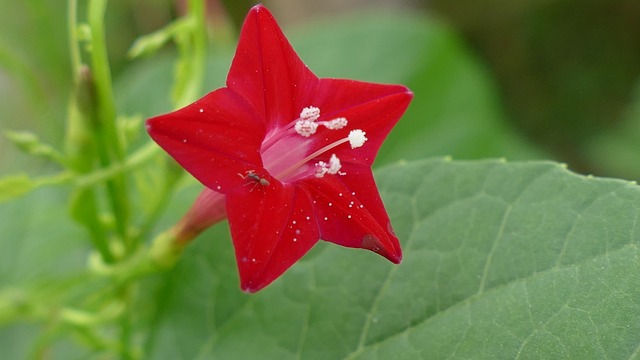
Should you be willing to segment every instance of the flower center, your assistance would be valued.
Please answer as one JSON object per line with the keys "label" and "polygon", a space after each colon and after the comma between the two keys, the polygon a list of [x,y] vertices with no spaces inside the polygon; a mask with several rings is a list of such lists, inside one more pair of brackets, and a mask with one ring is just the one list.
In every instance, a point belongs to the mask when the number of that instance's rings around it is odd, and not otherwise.
{"label": "flower center", "polygon": [[275,131],[266,138],[262,145],[261,151],[266,169],[279,180],[288,182],[309,176],[322,177],[328,174],[333,175],[347,175],[340,171],[341,167],[340,159],[333,153],[328,162],[320,161],[311,164],[312,160],[349,141],[352,150],[361,146],[367,141],[365,132],[359,129],[351,130],[347,136],[324,146],[308,155],[308,148],[319,140],[312,138],[320,126],[324,126],[327,130],[338,130],[347,126],[348,122],[346,118],[337,118],[326,121],[317,121],[320,117],[320,110],[316,107],[311,106],[303,108],[299,117],[286,126]]}

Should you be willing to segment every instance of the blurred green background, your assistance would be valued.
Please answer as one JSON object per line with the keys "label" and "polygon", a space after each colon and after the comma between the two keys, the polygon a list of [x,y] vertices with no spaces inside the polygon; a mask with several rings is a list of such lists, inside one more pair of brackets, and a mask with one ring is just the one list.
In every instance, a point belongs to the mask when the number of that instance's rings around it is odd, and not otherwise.
{"label": "blurred green background", "polygon": [[[383,150],[379,163],[422,157],[451,155],[455,158],[505,157],[509,159],[551,158],[565,163],[578,172],[640,180],[640,2],[633,0],[495,0],[479,2],[469,0],[339,1],[265,0],[264,4],[271,9],[305,62],[320,76],[348,77],[371,81],[404,83],[411,87],[417,98]],[[65,3],[59,0],[2,1],[0,5],[0,128],[35,131],[45,142],[61,147],[71,81],[67,39],[67,17]],[[170,109],[169,90],[172,79],[173,49],[169,45],[150,58],[130,60],[125,55],[136,37],[161,28],[180,14],[185,1],[159,0],[110,1],[107,13],[107,34],[119,114],[150,116]],[[235,42],[235,34],[252,1],[208,1],[211,50],[203,92],[222,86]],[[35,174],[48,171],[45,162],[22,155],[4,137],[0,142],[0,175],[24,171]]]}

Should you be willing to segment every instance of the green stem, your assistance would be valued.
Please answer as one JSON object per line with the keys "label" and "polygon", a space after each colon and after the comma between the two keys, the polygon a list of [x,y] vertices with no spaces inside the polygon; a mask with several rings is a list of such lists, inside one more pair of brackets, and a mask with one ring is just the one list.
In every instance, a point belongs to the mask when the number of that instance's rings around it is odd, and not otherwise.
{"label": "green stem", "polygon": [[124,360],[132,360],[133,356],[131,340],[132,334],[132,310],[133,305],[132,296],[133,285],[129,283],[124,285],[124,286],[120,291],[120,299],[125,303],[125,311],[120,320],[120,336],[121,358]]}
{"label": "green stem", "polygon": [[[123,162],[125,155],[121,140],[118,134],[116,123],[116,114],[110,70],[108,61],[104,31],[104,17],[106,9],[107,0],[91,0],[88,7],[88,20],[91,30],[92,68],[96,86],[98,116],[96,130],[96,138],[101,167],[106,167]],[[116,223],[117,232],[123,238],[127,252],[132,252],[136,246],[130,242],[127,232],[130,209],[128,201],[126,181],[124,176],[117,176],[107,182],[107,193]]]}
{"label": "green stem", "polygon": [[79,44],[77,22],[77,0],[68,0],[68,25],[69,47],[72,70],[72,72],[74,79],[74,83],[77,84],[79,80],[79,77],[81,65],[81,57],[79,48]]}
{"label": "green stem", "polygon": [[174,95],[175,107],[180,108],[195,100],[200,94],[203,76],[207,42],[206,29],[205,8],[203,0],[190,0],[188,4],[190,31],[188,34],[184,34],[184,38],[177,40],[180,56],[175,82]]}
{"label": "green stem", "polygon": [[104,181],[108,181],[129,171],[137,168],[144,163],[150,160],[156,155],[160,154],[160,149],[154,142],[150,142],[130,156],[122,163],[117,163],[93,172],[84,176],[78,177],[72,180],[78,187],[84,187],[93,186]]}
{"label": "green stem", "polygon": [[[70,99],[67,123],[66,146],[66,161],[68,165],[74,172],[85,173],[93,170],[93,155],[89,140],[93,135],[86,123],[93,121],[94,108],[90,113],[83,111],[79,100],[83,95],[85,99],[91,99],[90,94],[92,90],[90,78],[83,77],[83,67],[80,53],[78,33],[77,0],[68,0],[68,25],[69,47],[74,85],[74,95]],[[95,189],[77,189],[75,195],[83,203],[80,217],[75,217],[88,229],[93,245],[97,248],[105,262],[113,263],[115,259],[109,247],[109,241],[103,225],[99,218],[99,208]],[[38,186],[60,183],[66,179],[71,180],[71,173],[65,172],[59,176],[48,178],[42,178],[38,180]],[[91,105],[85,105],[84,109],[91,108]],[[72,211],[77,210],[72,205]]]}

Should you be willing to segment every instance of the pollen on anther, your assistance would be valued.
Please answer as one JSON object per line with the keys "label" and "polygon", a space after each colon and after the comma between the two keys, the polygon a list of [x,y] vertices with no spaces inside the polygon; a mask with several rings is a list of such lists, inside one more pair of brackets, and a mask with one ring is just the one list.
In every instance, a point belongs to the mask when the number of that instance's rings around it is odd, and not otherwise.
{"label": "pollen on anther", "polygon": [[345,127],[348,123],[347,119],[345,118],[338,118],[328,121],[321,122],[327,129],[334,130],[341,129]]}
{"label": "pollen on anther", "polygon": [[365,132],[359,129],[355,129],[357,130],[351,130],[348,136],[348,139],[352,149],[357,148],[361,146],[368,140],[365,136]]}
{"label": "pollen on anther", "polygon": [[300,119],[305,120],[313,121],[317,120],[320,116],[320,112],[319,108],[312,106],[308,107],[304,107],[300,114]]}

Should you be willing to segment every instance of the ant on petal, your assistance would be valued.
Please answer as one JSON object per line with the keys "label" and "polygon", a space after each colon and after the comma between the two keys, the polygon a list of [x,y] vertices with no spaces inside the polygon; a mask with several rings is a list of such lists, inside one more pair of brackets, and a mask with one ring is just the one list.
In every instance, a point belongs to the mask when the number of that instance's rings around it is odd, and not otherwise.
{"label": "ant on petal", "polygon": [[[239,176],[244,179],[250,179],[253,183],[254,184],[250,191],[254,190],[256,186],[260,185],[264,187],[269,186],[270,182],[266,179],[260,176],[253,170],[249,170],[245,172],[245,175],[238,173]],[[250,182],[246,182],[245,186],[249,184],[250,184]]]}

